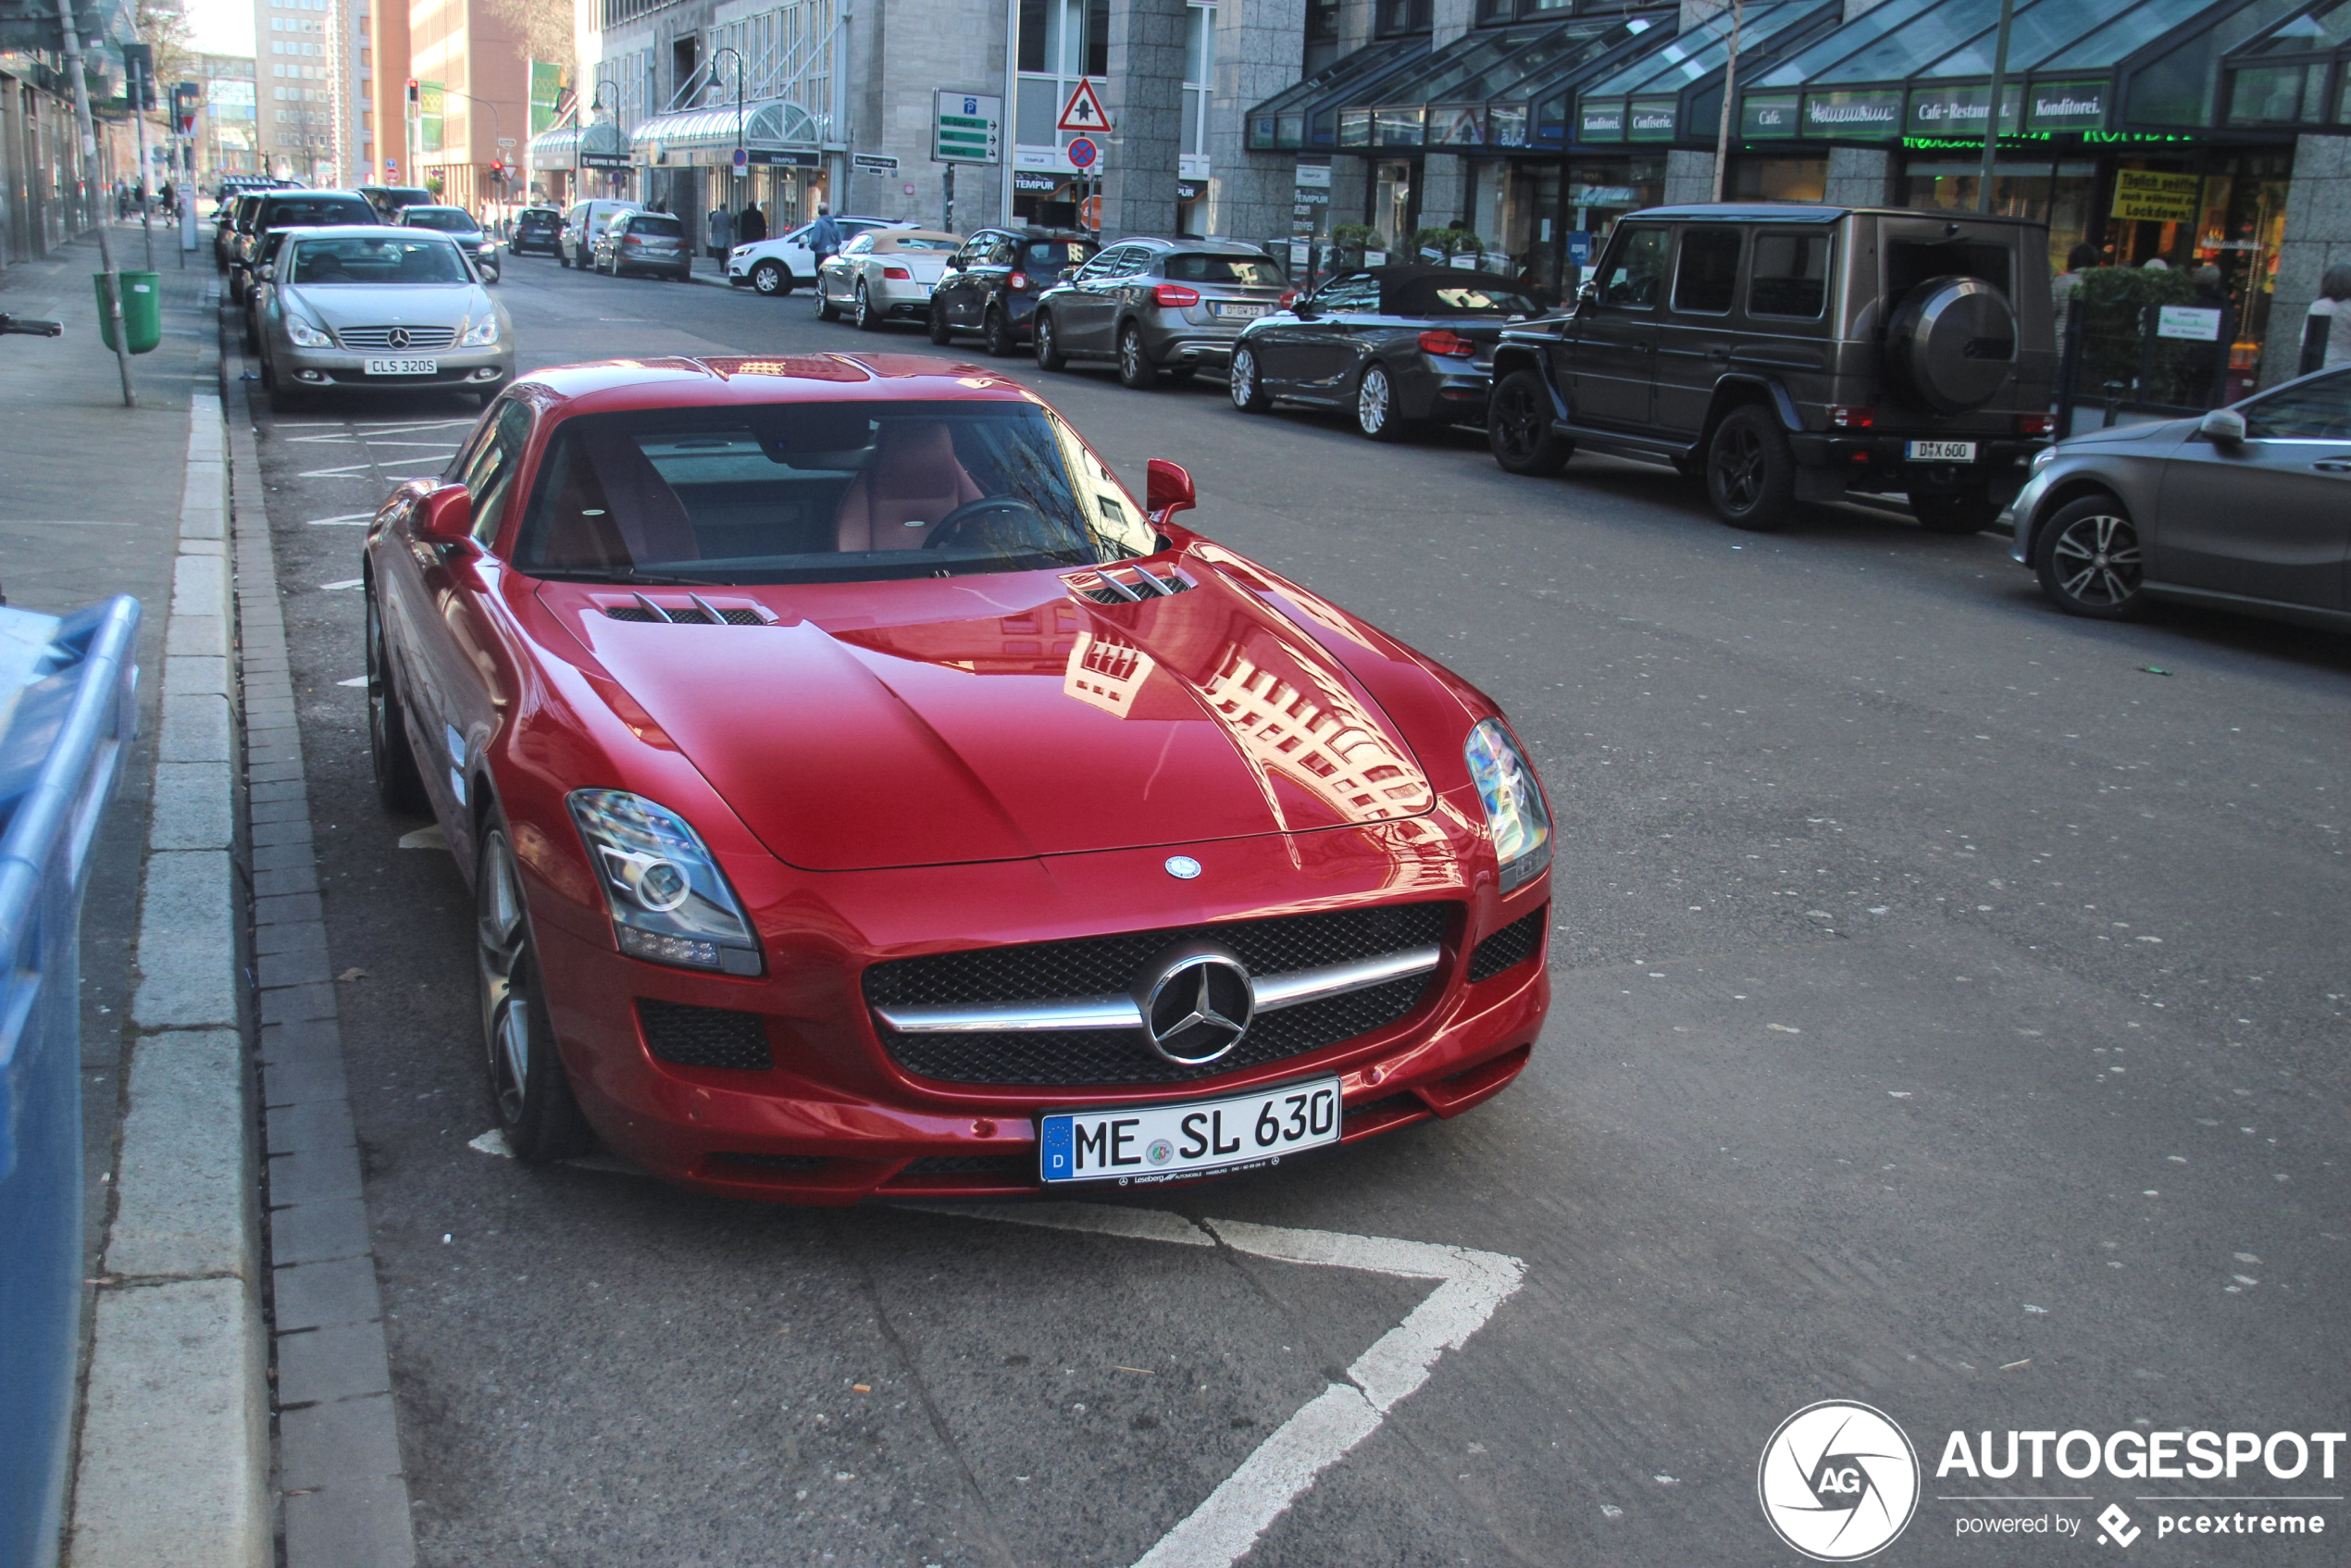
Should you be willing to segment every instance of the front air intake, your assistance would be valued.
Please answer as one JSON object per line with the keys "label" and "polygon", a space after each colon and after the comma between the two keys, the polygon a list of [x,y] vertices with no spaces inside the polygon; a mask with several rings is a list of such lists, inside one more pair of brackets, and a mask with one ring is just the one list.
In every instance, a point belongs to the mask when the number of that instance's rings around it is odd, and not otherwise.
{"label": "front air intake", "polygon": [[659,1060],[687,1066],[764,1071],[772,1068],[773,1061],[762,1018],[756,1014],[639,998],[636,1004],[647,1048]]}

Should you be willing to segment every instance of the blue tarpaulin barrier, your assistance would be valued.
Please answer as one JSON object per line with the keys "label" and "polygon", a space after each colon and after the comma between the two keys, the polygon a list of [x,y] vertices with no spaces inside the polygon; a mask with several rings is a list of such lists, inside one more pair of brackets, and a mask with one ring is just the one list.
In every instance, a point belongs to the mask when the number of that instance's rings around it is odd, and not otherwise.
{"label": "blue tarpaulin barrier", "polygon": [[137,600],[123,595],[64,618],[0,607],[0,1568],[48,1568],[56,1560],[77,1363],[83,1238],[78,926],[92,840],[136,724],[134,645],[142,613]]}

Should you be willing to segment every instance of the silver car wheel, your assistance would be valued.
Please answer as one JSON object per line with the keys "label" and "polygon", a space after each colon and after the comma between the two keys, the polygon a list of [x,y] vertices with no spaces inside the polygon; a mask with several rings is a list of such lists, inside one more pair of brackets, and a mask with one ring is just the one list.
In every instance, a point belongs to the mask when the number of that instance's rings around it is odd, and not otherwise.
{"label": "silver car wheel", "polygon": [[1366,370],[1359,386],[1356,413],[1359,428],[1365,435],[1376,438],[1386,433],[1392,418],[1392,392],[1387,372],[1375,363]]}
{"label": "silver car wheel", "polygon": [[2101,512],[2075,519],[2060,532],[2051,546],[2052,573],[2058,587],[2068,597],[2084,605],[2119,609],[2136,599],[2143,578],[2142,555],[2134,528],[2127,518]]}
{"label": "silver car wheel", "polygon": [[484,1029],[491,1077],[502,1118],[509,1126],[521,1120],[533,1048],[529,998],[517,990],[514,980],[527,951],[522,894],[512,852],[503,831],[492,829],[483,848],[482,875],[485,879],[478,922],[478,957]]}
{"label": "silver car wheel", "polygon": [[1229,373],[1229,388],[1231,398],[1237,407],[1247,409],[1252,401],[1256,380],[1256,370],[1253,353],[1246,348],[1235,353]]}

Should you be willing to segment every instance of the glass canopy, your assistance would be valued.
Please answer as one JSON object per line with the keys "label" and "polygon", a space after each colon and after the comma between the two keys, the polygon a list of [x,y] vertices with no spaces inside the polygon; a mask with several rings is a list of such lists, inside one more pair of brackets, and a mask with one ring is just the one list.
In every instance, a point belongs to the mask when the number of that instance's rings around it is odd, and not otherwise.
{"label": "glass canopy", "polygon": [[[1655,49],[1636,55],[1620,69],[1579,93],[1575,140],[1582,142],[1675,142],[1693,132],[1708,117],[1702,98],[1719,99],[1723,71],[1729,60],[1735,13],[1725,10]],[[1783,0],[1748,8],[1737,29],[1742,63],[1768,68],[1779,51],[1803,45],[1818,31],[1835,26],[1841,8],[1837,0]]]}
{"label": "glass canopy", "polygon": [[1375,43],[1350,54],[1251,109],[1245,119],[1245,144],[1249,150],[1327,149],[1337,144],[1337,112],[1343,103],[1417,68],[1428,56],[1429,44],[1425,36]]}

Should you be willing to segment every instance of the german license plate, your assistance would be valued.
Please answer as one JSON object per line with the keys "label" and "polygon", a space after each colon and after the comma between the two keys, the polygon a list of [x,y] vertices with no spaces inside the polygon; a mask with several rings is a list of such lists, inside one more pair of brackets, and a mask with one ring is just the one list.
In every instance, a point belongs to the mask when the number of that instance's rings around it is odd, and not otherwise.
{"label": "german license plate", "polygon": [[365,373],[371,376],[428,375],[437,373],[438,368],[437,360],[432,358],[370,358],[366,359],[364,366]]}
{"label": "german license plate", "polygon": [[1210,1172],[1229,1172],[1275,1164],[1285,1155],[1339,1141],[1341,1101],[1339,1079],[1325,1078],[1220,1100],[1116,1110],[1051,1113],[1040,1119],[1040,1177],[1047,1186],[1110,1181],[1147,1185]]}
{"label": "german license plate", "polygon": [[1212,305],[1212,313],[1219,318],[1233,319],[1254,319],[1268,314],[1270,307],[1260,304],[1235,304],[1216,303]]}
{"label": "german license plate", "polygon": [[1962,441],[1914,441],[1906,442],[1906,458],[1910,461],[1950,463],[1972,463],[1977,460],[1977,442]]}

